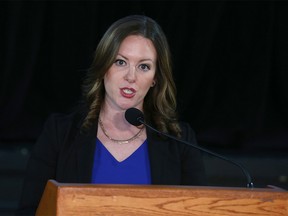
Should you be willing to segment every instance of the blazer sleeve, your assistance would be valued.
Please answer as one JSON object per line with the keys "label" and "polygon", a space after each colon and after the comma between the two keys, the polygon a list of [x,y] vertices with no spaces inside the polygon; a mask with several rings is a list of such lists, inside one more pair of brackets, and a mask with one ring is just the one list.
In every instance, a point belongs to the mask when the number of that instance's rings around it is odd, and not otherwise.
{"label": "blazer sleeve", "polygon": [[16,215],[34,215],[38,206],[40,200],[45,187],[48,180],[55,177],[57,158],[59,147],[58,143],[61,138],[59,134],[64,134],[57,131],[57,119],[59,114],[53,114],[48,118],[40,135],[34,146],[27,164],[25,176],[23,184],[22,191]]}

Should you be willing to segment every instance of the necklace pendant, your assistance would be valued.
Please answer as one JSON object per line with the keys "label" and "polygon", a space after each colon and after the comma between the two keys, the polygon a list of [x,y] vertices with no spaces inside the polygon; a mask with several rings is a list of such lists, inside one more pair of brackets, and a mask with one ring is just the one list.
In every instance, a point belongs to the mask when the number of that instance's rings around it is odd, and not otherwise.
{"label": "necklace pendant", "polygon": [[119,144],[126,144],[130,142],[127,140],[123,141],[115,141]]}

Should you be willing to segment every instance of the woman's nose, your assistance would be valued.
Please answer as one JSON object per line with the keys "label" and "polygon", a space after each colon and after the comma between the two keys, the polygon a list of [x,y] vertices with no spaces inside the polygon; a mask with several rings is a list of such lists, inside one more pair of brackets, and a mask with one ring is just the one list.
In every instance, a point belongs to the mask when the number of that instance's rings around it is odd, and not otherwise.
{"label": "woman's nose", "polygon": [[135,82],[136,76],[136,70],[132,65],[130,68],[129,66],[127,73],[126,72],[124,79],[125,77],[125,81],[126,79],[129,83],[134,82]]}

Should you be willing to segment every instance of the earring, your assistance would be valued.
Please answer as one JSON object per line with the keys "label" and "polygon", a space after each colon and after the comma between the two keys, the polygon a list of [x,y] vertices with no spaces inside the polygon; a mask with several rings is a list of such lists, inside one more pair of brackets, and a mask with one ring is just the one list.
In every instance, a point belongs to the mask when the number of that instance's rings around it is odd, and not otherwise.
{"label": "earring", "polygon": [[151,87],[154,87],[156,83],[156,81],[154,80],[151,85]]}

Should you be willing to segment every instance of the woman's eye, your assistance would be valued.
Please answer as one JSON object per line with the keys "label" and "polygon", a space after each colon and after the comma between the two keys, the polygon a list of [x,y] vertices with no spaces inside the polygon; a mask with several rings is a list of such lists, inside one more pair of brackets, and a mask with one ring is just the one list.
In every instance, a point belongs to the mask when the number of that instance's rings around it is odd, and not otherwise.
{"label": "woman's eye", "polygon": [[150,70],[150,66],[146,64],[141,64],[139,67],[141,70],[146,71]]}
{"label": "woman's eye", "polygon": [[125,65],[125,61],[121,59],[118,59],[115,61],[116,65],[121,65],[119,66]]}

